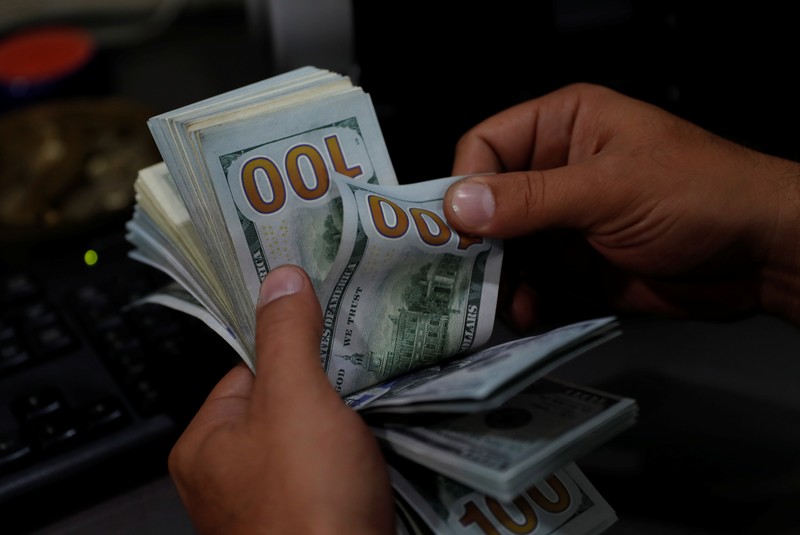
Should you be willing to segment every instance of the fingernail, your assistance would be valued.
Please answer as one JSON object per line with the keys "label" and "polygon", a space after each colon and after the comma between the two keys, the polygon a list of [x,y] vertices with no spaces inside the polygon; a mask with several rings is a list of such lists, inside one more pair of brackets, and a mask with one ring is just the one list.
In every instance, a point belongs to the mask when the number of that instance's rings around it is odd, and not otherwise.
{"label": "fingernail", "polygon": [[495,214],[495,201],[490,188],[482,183],[472,182],[464,182],[456,185],[451,197],[451,207],[454,213],[461,223],[469,228],[476,229],[480,228],[489,223]]}
{"label": "fingernail", "polygon": [[303,287],[305,283],[305,278],[298,268],[293,266],[282,266],[270,272],[263,281],[260,288],[258,303],[259,308],[281,297],[294,294],[300,291]]}

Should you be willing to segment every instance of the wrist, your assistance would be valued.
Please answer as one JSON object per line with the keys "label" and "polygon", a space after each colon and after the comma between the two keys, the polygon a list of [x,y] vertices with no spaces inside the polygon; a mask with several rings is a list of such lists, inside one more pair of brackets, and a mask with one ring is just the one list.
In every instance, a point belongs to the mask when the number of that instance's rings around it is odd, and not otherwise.
{"label": "wrist", "polygon": [[782,317],[800,327],[800,163],[784,160],[774,159],[773,165],[766,166],[771,175],[767,180],[774,194],[772,203],[765,207],[771,214],[770,230],[766,236],[764,256],[761,273],[761,306],[767,313]]}

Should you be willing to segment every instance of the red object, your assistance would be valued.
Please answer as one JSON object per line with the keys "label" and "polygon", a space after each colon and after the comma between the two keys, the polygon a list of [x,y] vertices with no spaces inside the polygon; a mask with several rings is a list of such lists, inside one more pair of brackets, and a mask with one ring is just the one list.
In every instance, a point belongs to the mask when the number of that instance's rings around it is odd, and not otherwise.
{"label": "red object", "polygon": [[58,26],[24,30],[5,37],[0,43],[0,83],[7,85],[33,85],[55,81],[75,73],[88,64],[94,55],[96,49],[94,40],[88,32],[78,28]]}

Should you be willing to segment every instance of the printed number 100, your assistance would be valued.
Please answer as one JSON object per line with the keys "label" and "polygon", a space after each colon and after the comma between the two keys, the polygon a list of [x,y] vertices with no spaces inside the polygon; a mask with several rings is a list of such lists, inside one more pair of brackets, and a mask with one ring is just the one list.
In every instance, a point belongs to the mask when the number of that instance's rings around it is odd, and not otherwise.
{"label": "printed number 100", "polygon": [[[531,501],[546,511],[554,514],[562,512],[568,508],[571,502],[569,492],[559,479],[554,475],[545,480],[556,493],[556,500],[551,500],[535,487],[530,488],[523,494],[514,499],[512,503],[523,518],[519,522],[512,518],[506,508],[507,506],[490,497],[484,497],[485,504],[491,514],[491,520],[474,501],[467,502],[464,507],[464,513],[459,521],[465,527],[475,524],[485,535],[499,535],[503,533],[522,534],[528,534],[533,532],[540,523]],[[494,521],[499,525],[499,530]]]}
{"label": "printed number 100", "polygon": [[[395,239],[403,237],[408,232],[412,222],[422,242],[435,247],[445,245],[451,238],[453,231],[438,214],[432,211],[417,207],[411,207],[406,211],[390,199],[372,194],[367,196],[370,216],[376,232],[389,239]],[[470,246],[483,243],[483,239],[479,237],[469,236],[456,233],[458,237],[458,249],[465,250]],[[391,222],[387,217],[387,212],[392,215]]]}
{"label": "printed number 100", "polygon": [[[241,167],[241,180],[245,197],[252,208],[261,214],[272,214],[283,208],[286,202],[286,184],[280,169],[274,161],[264,156],[258,156],[250,159]],[[325,159],[319,149],[310,144],[298,144],[287,151],[284,162],[288,183],[294,193],[301,199],[309,201],[320,198],[327,193],[330,187],[330,178]],[[334,170],[351,178],[357,177],[363,173],[361,166],[356,165],[349,167],[345,159],[339,139],[335,134],[324,138],[325,148]],[[304,161],[311,166],[316,182],[310,187],[304,182],[300,163]],[[257,181],[259,175],[265,177],[271,195],[265,198]]]}

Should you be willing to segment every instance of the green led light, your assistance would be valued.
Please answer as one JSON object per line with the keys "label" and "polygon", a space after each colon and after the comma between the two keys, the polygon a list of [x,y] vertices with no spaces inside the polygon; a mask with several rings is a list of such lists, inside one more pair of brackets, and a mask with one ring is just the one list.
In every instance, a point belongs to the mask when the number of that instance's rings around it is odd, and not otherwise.
{"label": "green led light", "polygon": [[96,264],[98,260],[98,253],[94,250],[90,249],[85,252],[84,257],[84,261],[87,266],[92,266]]}

